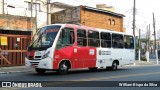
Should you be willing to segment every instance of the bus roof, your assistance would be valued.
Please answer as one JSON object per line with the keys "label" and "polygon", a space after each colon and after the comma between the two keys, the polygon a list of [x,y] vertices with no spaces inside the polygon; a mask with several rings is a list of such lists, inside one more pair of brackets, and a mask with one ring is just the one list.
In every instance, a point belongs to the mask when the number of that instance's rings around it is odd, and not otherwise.
{"label": "bus roof", "polygon": [[105,32],[114,33],[118,34],[129,35],[133,36],[134,35],[123,32],[119,32],[112,30],[107,29],[103,29],[91,27],[86,26],[82,25],[74,24],[52,24],[48,25],[45,26],[49,26],[56,25],[61,25],[63,27],[71,27],[76,28],[74,27],[83,29],[88,30],[93,30],[101,32]]}

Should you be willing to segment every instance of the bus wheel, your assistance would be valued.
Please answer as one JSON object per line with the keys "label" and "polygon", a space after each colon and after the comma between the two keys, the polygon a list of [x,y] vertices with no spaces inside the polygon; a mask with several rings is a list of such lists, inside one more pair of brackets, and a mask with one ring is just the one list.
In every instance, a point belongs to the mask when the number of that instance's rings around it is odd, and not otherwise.
{"label": "bus wheel", "polygon": [[44,69],[35,68],[35,71],[40,74],[46,73],[44,72],[47,70]]}
{"label": "bus wheel", "polygon": [[57,69],[58,74],[64,74],[68,73],[69,67],[69,66],[66,61],[64,61],[60,63],[59,67],[58,71]]}
{"label": "bus wheel", "polygon": [[98,70],[97,69],[97,67],[93,67],[95,68],[89,68],[89,70],[94,71]]}
{"label": "bus wheel", "polygon": [[108,67],[106,68],[112,71],[118,70],[117,69],[117,64],[118,66],[117,62],[113,61],[115,62],[113,62],[111,67]]}
{"label": "bus wheel", "polygon": [[117,63],[114,61],[112,64],[111,70],[113,71],[117,70]]}

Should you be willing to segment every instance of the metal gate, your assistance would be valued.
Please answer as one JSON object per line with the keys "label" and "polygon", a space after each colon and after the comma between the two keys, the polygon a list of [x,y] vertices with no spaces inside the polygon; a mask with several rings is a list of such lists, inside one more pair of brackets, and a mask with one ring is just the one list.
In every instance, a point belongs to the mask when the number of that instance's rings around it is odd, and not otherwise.
{"label": "metal gate", "polygon": [[4,32],[4,29],[2,34],[2,31],[0,31],[0,40],[1,38],[0,43],[0,66],[15,66],[24,65],[25,54],[27,50],[27,47],[30,42],[31,38],[31,32],[29,31],[15,31],[11,30],[13,31],[5,30]]}

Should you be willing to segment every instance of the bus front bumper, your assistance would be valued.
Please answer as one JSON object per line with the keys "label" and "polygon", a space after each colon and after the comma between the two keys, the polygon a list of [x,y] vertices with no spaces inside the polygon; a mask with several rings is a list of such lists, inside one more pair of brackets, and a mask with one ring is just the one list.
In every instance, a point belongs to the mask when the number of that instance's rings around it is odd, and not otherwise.
{"label": "bus front bumper", "polygon": [[36,68],[47,69],[53,69],[53,59],[52,59],[49,57],[47,57],[47,58],[39,60],[30,60],[26,58],[25,59],[25,66],[32,68]]}

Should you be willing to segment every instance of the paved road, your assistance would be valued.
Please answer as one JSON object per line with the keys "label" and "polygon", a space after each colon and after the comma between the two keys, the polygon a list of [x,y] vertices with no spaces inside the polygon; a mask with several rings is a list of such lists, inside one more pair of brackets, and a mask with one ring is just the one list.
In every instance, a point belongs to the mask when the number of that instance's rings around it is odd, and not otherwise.
{"label": "paved road", "polygon": [[[143,81],[148,83],[148,81],[152,82],[156,81],[160,81],[160,67],[159,65],[155,66],[131,66],[121,67],[116,71],[107,71],[103,69],[101,69],[95,72],[92,72],[86,69],[78,70],[74,71],[70,71],[67,75],[57,75],[56,72],[48,72],[42,75],[40,75],[34,72],[16,73],[4,74],[0,74],[0,81],[66,81],[64,82],[54,82],[49,84],[45,84],[45,86],[49,86],[54,84],[57,87],[64,86],[65,87],[69,85],[72,87],[81,87],[83,86],[90,87],[91,90],[96,90],[89,84],[93,83],[91,84],[95,87],[99,85],[99,84],[103,84],[103,85],[111,83],[112,86],[113,84],[113,83],[117,84],[117,82],[106,82],[109,81],[119,81],[118,84],[119,82],[124,81],[121,83],[124,83],[128,81],[134,81],[138,83],[138,81]],[[125,89],[129,87],[127,87],[120,88],[124,90]],[[63,90],[66,89],[62,87],[61,89]],[[85,82],[83,81],[92,81],[90,82]],[[104,87],[106,88],[110,88],[111,90],[111,87]],[[159,82],[158,86],[160,83],[160,82]],[[92,82],[95,81],[97,82]],[[56,84],[59,83],[61,84]],[[160,87],[156,87],[159,88],[160,88]],[[118,87],[117,85],[116,87]],[[135,88],[137,88],[136,86]],[[34,88],[33,90],[35,90]],[[70,81],[72,82],[69,82]],[[99,82],[100,81],[102,82]],[[156,85],[156,82],[155,83]]]}

